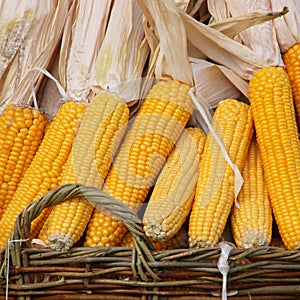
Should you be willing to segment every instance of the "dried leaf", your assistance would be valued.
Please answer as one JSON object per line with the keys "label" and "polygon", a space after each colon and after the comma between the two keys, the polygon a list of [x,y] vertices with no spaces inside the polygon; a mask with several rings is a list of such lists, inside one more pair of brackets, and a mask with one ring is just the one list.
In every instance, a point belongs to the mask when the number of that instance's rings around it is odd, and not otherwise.
{"label": "dried leaf", "polygon": [[2,1],[1,5],[0,28],[0,48],[1,54],[0,71],[1,77],[0,81],[1,93],[0,97],[1,111],[9,103],[29,104],[32,102],[31,97],[31,81],[37,90],[43,77],[42,73],[29,71],[35,66],[43,68],[47,68],[60,39],[63,27],[67,16],[69,3],[66,1],[43,0],[39,1],[33,1],[25,0],[23,1],[11,0],[9,1]]}
{"label": "dried leaf", "polygon": [[187,45],[186,32],[174,0],[156,1],[158,0],[148,0],[144,1],[138,0],[138,2],[141,7],[146,18],[155,31],[160,43],[159,45],[160,49],[157,60],[155,74],[157,79],[166,78],[172,78],[186,83],[193,86],[193,77],[191,68],[188,59]]}
{"label": "dried leaf", "polygon": [[288,8],[289,12],[282,17],[277,19],[273,22],[276,32],[278,42],[282,53],[286,52],[291,46],[300,41],[300,0],[272,0],[271,3],[272,9],[273,11],[277,10],[284,5]]}
{"label": "dried leaf", "polygon": [[[266,20],[271,19],[283,15],[277,12],[272,15],[272,10],[270,4],[270,0],[248,1],[250,0],[226,0],[227,6],[231,16],[236,17],[242,16],[248,14],[260,14],[258,13],[266,14],[265,22],[252,26],[242,31],[239,35],[242,43],[251,49],[268,65],[283,65],[280,51],[276,36],[276,33],[272,22]],[[283,10],[283,14],[287,11]],[[284,9],[282,6],[280,10]]]}
{"label": "dried leaf", "polygon": [[212,24],[215,22],[219,22],[223,20],[227,19],[231,17],[230,13],[227,7],[227,2],[223,0],[207,0],[208,11],[210,12],[211,16],[211,18],[210,23]]}
{"label": "dried leaf", "polygon": [[227,67],[244,79],[249,80],[254,72],[264,66],[267,66],[267,62],[253,51],[244,45],[228,37],[217,30],[194,19],[184,12],[180,11],[180,14],[185,26],[188,40],[191,44],[214,62]]}
{"label": "dried leaf", "polygon": [[91,74],[95,64],[98,52],[104,37],[112,2],[112,0],[92,0],[90,1],[74,1],[67,22],[64,33],[62,44],[62,50],[60,55],[59,70],[60,78],[62,85],[67,92],[70,98],[79,101],[87,101],[91,96],[91,83],[92,81]]}
{"label": "dried leaf", "polygon": [[272,13],[268,12],[253,12],[243,15],[235,17],[226,18],[220,21],[216,22],[210,24],[211,27],[216,29],[220,31],[229,37],[233,38],[234,37],[246,29],[251,27],[277,18],[282,16],[288,12],[285,8],[281,11],[277,11]]}
{"label": "dried leaf", "polygon": [[124,1],[122,0],[115,0],[112,9],[105,36],[97,57],[95,67],[93,70],[93,91],[98,92],[109,89],[112,92],[116,93],[120,96],[127,102],[139,99],[142,80],[142,75],[149,52],[149,46],[146,41],[143,25],[143,13],[135,0]]}
{"label": "dried leaf", "polygon": [[[190,1],[191,0],[174,0],[177,7],[178,7],[184,11],[186,11],[189,5]],[[205,0],[201,0],[202,2]]]}

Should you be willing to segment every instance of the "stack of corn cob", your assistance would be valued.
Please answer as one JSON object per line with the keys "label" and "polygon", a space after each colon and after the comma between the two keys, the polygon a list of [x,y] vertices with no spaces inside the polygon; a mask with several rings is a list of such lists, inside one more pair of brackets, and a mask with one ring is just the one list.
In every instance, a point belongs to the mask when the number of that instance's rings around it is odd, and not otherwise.
{"label": "stack of corn cob", "polygon": [[[276,18],[288,12],[257,15],[258,21],[249,22],[249,16],[231,22],[221,20],[242,14],[231,11],[230,1],[226,4],[229,15],[219,15],[211,1],[207,1],[212,20],[209,25],[195,19],[196,11],[189,6],[172,0],[130,0],[126,5],[120,0],[106,2],[97,33],[99,39],[93,38],[93,50],[77,78],[71,61],[78,63],[76,38],[76,21],[82,20],[85,9],[72,3],[68,9],[60,52],[60,81],[70,99],[62,104],[51,121],[39,110],[30,106],[5,105],[0,119],[0,247],[4,247],[9,239],[16,217],[30,203],[57,186],[72,183],[97,187],[125,204],[141,217],[146,235],[157,250],[185,247],[195,248],[216,246],[223,237],[226,224],[230,225],[236,247],[246,248],[272,244],[273,214],[285,248],[300,248],[300,146],[294,104],[299,95],[298,41],[286,49],[286,44],[275,41],[274,54],[263,60],[256,44],[247,37],[251,30],[233,38],[238,32],[237,27],[246,28],[256,23]],[[125,226],[108,212],[98,210],[85,200],[75,198],[59,203],[53,208],[45,210],[31,225],[31,238],[37,238],[58,251],[65,251],[81,242],[85,247],[97,246],[132,246],[133,242]],[[208,90],[202,90],[205,80],[199,77],[199,69],[204,70],[203,77],[213,74],[222,82],[223,91],[208,95]],[[237,173],[241,173],[243,181],[241,189],[237,189]],[[199,43],[195,31],[206,41],[205,46]],[[271,27],[272,41],[279,28]],[[120,37],[116,42],[111,39],[116,31]],[[176,40],[176,46],[170,46],[170,40]],[[145,82],[138,79],[147,73]],[[223,43],[216,43],[216,38],[222,38]],[[224,61],[216,56],[217,50]],[[149,83],[155,82],[152,86],[148,92]],[[145,93],[145,99],[138,100]],[[126,39],[121,37],[126,32]]]}

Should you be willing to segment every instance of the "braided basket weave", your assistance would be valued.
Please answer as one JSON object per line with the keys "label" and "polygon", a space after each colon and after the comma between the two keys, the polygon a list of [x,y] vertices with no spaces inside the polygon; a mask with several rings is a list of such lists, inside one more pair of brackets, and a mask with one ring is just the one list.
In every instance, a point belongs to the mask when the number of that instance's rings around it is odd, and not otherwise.
{"label": "braided basket weave", "polygon": [[[76,184],[61,186],[47,193],[24,209],[16,221],[14,231],[7,246],[0,253],[0,299],[121,299],[140,299],[144,300],[153,299],[222,299],[223,276],[217,266],[222,252],[220,247],[197,249],[183,249],[155,251],[151,244],[144,235],[140,219],[129,209],[106,194],[94,188]],[[79,197],[87,199],[98,209],[106,211],[122,221],[134,237],[134,247],[130,248],[114,247],[75,247],[66,252],[58,252],[46,247],[32,247],[29,239],[30,225],[31,221],[39,215],[43,209],[72,197]],[[228,299],[300,299],[300,250],[288,251],[282,248],[270,247],[260,247],[246,250],[233,248],[228,257],[229,271],[226,282]]]}

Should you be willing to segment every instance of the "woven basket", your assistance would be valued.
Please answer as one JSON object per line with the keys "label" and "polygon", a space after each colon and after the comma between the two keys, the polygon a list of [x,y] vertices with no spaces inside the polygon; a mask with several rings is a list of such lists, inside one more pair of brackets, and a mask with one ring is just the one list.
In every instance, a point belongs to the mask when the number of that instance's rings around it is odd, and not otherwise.
{"label": "woven basket", "polygon": [[[143,233],[141,222],[133,212],[104,193],[92,187],[74,184],[61,186],[47,193],[24,209],[16,221],[14,231],[7,246],[0,253],[0,299],[113,299],[118,300],[127,299],[222,299],[222,289],[226,286],[227,298],[234,299],[300,299],[300,251],[288,251],[281,248],[271,247],[261,247],[245,250],[233,248],[228,257],[229,272],[225,282],[218,266],[222,251],[222,247],[195,249],[182,249],[158,251],[154,251],[152,246]],[[40,214],[43,208],[53,205],[71,197],[79,197],[87,199],[98,209],[104,210],[123,221],[134,237],[134,247],[130,248],[112,247],[75,247],[66,252],[57,252],[47,247],[38,247],[32,248],[31,243],[28,239],[31,221]]]}

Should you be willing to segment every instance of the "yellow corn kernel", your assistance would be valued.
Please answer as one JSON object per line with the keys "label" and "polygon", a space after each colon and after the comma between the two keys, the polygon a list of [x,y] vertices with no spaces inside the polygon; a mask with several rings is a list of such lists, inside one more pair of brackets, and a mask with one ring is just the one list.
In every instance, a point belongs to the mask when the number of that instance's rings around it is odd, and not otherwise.
{"label": "yellow corn kernel", "polygon": [[238,197],[239,208],[234,205],[231,214],[231,227],[236,245],[240,248],[249,248],[264,245],[270,245],[272,234],[272,211],[270,202],[268,196],[264,176],[261,158],[258,146],[255,137],[254,137],[251,142],[247,157],[242,172],[244,182]]}
{"label": "yellow corn kernel", "polygon": [[[127,205],[136,212],[138,212],[156,178],[161,170],[166,159],[172,150],[192,114],[193,104],[188,92],[190,88],[185,84],[175,81],[161,81],[155,84],[142,104],[122,144],[103,186],[104,191]],[[125,234],[127,229],[123,224],[106,215],[99,211],[95,210],[89,222],[85,243],[86,246],[111,246],[118,245]]]}
{"label": "yellow corn kernel", "polygon": [[276,222],[278,226],[281,237],[285,245],[288,249],[299,248],[300,242],[300,146],[293,102],[292,92],[288,76],[283,67],[268,67],[260,70],[255,73],[249,83],[249,97],[256,133],[257,140],[261,155],[264,172],[266,180],[267,188]]}
{"label": "yellow corn kernel", "polygon": [[296,112],[296,116],[298,127],[298,131],[300,131],[300,43],[296,43],[286,51],[283,55],[283,59],[289,79],[291,84],[294,103]]}
{"label": "yellow corn kernel", "polygon": [[[224,230],[234,199],[234,172],[226,161],[218,144],[210,132],[209,132],[206,139],[200,167],[200,172],[197,184],[195,197],[189,222],[189,241],[190,247],[204,247],[215,246],[218,242]],[[218,136],[222,141],[232,162],[241,170],[244,164],[253,133],[253,126],[250,107],[246,104],[233,99],[227,99],[220,102],[213,117],[212,126]]]}
{"label": "yellow corn kernel", "polygon": [[46,125],[48,124],[46,116],[37,109],[28,107],[23,107],[10,104],[4,110],[0,117],[0,217],[13,196],[24,173],[30,164],[40,144],[44,134]]}
{"label": "yellow corn kernel", "polygon": [[[101,188],[112,162],[114,156],[124,134],[129,117],[129,109],[123,100],[120,98],[108,93],[101,93],[94,98],[88,106],[80,120],[80,124],[75,137],[71,153],[62,173],[61,180],[61,184],[74,183],[78,183],[99,188]],[[47,228],[46,241],[53,248],[59,251],[64,251],[70,249],[80,238],[84,232],[93,210],[93,206],[88,201],[74,198],[58,204],[54,207],[49,216],[45,225]]]}
{"label": "yellow corn kernel", "polygon": [[44,208],[38,216],[38,217],[34,219],[31,223],[30,237],[31,239],[36,238],[39,236],[41,230],[50,214],[51,210],[52,212],[52,207],[46,207],[48,208]]}
{"label": "yellow corn kernel", "polygon": [[184,131],[167,160],[165,165],[157,180],[144,213],[143,218],[144,230],[146,235],[154,240],[160,241],[168,239],[176,234],[182,226],[190,212],[194,198],[195,190],[199,172],[201,157],[206,137],[205,133],[200,129],[191,127]]}
{"label": "yellow corn kernel", "polygon": [[12,232],[15,221],[19,213],[31,202],[37,199],[51,189],[58,187],[57,179],[60,174],[62,167],[69,156],[76,128],[80,117],[85,108],[85,105],[76,103],[72,101],[68,101],[62,105],[54,119],[50,124],[38,149],[30,165],[25,172],[18,186],[16,191],[8,205],[0,220],[0,248],[5,246]]}

